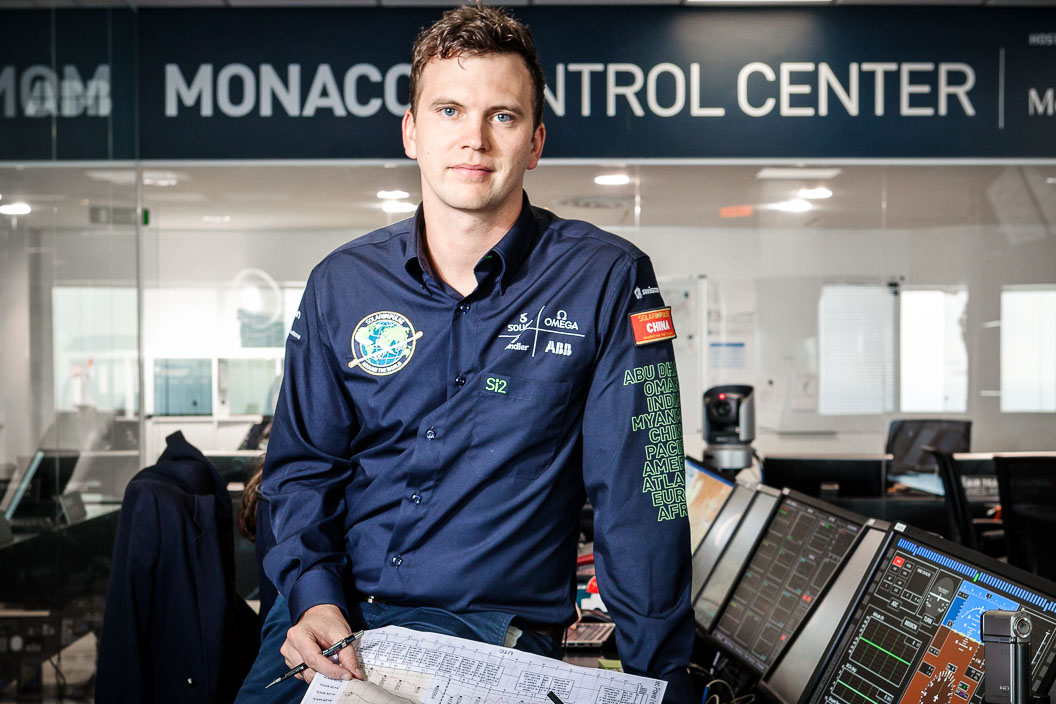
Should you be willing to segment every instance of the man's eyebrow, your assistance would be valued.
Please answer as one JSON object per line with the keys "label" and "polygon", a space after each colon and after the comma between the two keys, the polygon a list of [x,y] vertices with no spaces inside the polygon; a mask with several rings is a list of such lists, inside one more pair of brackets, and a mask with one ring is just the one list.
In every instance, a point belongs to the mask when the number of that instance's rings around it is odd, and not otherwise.
{"label": "man's eyebrow", "polygon": [[500,104],[492,107],[487,112],[508,112],[519,116],[523,116],[524,112],[520,107],[509,105],[504,105]]}
{"label": "man's eyebrow", "polygon": [[465,107],[459,101],[453,98],[443,96],[439,96],[429,103],[432,107],[447,106]]}

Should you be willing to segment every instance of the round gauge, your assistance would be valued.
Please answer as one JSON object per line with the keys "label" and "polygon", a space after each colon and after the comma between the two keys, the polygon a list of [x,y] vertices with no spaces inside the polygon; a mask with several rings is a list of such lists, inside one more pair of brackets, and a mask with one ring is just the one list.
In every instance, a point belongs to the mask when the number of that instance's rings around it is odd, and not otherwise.
{"label": "round gauge", "polygon": [[951,701],[954,685],[954,678],[951,672],[944,669],[934,676],[927,684],[922,691],[920,697],[919,704],[947,704]]}
{"label": "round gauge", "polygon": [[925,595],[924,606],[924,613],[934,621],[938,621],[948,608],[957,587],[957,580],[950,576],[940,576]]}

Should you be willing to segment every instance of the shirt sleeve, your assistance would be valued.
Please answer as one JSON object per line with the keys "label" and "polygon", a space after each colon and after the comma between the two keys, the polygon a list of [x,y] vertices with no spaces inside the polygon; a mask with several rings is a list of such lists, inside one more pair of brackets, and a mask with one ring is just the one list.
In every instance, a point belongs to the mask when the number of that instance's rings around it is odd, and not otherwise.
{"label": "shirt sleeve", "polygon": [[342,380],[339,366],[349,355],[339,356],[332,347],[318,295],[326,290],[317,268],[310,278],[286,343],[283,381],[276,408],[262,479],[262,490],[267,498],[276,545],[264,557],[265,572],[288,601],[293,624],[308,608],[321,604],[334,604],[348,614],[342,581],[347,568],[345,541],[346,488],[355,471],[350,461],[350,443],[357,427],[353,405]]}
{"label": "shirt sleeve", "polygon": [[665,329],[665,308],[649,258],[641,254],[614,271],[599,320],[599,350],[584,412],[583,433],[583,473],[586,490],[594,509],[595,533],[594,552],[599,591],[616,625],[617,645],[625,671],[663,679],[669,682],[665,702],[690,702],[693,696],[688,670],[695,628],[690,604],[691,556],[685,493],[685,468],[678,381],[670,332]]}

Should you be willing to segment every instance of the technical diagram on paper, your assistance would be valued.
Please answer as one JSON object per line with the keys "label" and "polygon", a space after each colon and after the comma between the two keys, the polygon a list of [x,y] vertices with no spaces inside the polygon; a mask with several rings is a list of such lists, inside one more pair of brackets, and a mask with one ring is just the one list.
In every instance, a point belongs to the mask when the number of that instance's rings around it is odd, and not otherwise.
{"label": "technical diagram on paper", "polygon": [[389,626],[367,632],[354,646],[368,680],[334,680],[316,674],[301,704],[498,704],[554,704],[548,695],[551,691],[565,704],[660,704],[666,688],[666,682],[619,672],[574,666],[560,661],[511,649],[443,635],[415,631],[400,627]]}

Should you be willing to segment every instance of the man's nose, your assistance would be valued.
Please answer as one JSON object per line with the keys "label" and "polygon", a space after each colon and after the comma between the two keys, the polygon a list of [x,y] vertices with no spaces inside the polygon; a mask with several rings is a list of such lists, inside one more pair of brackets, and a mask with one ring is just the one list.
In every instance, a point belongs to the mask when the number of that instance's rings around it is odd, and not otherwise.
{"label": "man's nose", "polygon": [[488,125],[487,120],[484,116],[478,117],[475,116],[464,121],[463,145],[475,151],[485,151],[489,148]]}

